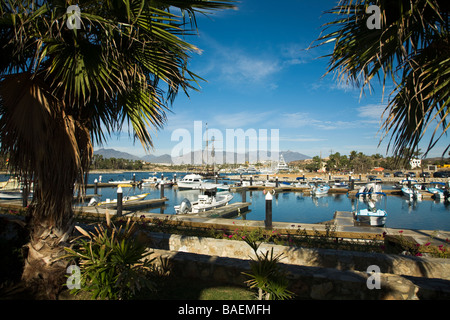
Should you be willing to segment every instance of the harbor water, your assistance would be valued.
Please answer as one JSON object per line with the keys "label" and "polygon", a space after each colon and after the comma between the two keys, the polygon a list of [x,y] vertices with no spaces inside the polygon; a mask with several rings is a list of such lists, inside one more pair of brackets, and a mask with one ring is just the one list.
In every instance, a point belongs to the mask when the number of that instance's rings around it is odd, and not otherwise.
{"label": "harbor water", "polygon": [[[366,208],[365,204],[360,200],[352,198],[345,194],[330,194],[319,197],[314,197],[298,192],[280,192],[273,195],[272,205],[273,221],[278,222],[289,222],[301,227],[301,223],[318,223],[332,220],[335,211],[353,211],[358,208]],[[417,229],[437,231],[450,231],[450,203],[433,200],[410,200],[403,196],[380,196],[376,204],[378,208],[387,210],[388,215],[385,227],[403,229]],[[196,190],[177,190],[177,188],[167,187],[164,191],[164,196],[168,198],[165,206],[161,208],[155,208],[141,209],[141,212],[146,212],[170,214],[175,214],[174,206],[179,205],[184,198],[194,202],[201,191]],[[246,191],[245,196],[238,192],[233,194],[233,200],[229,203],[240,202],[245,198],[246,202],[251,202],[250,211],[245,216],[237,219],[260,220],[265,220],[265,196],[262,191]],[[102,176],[102,183],[111,180],[133,180],[133,173],[125,173],[109,173],[97,174],[92,172],[89,176],[88,183],[94,183],[94,180]],[[145,199],[153,199],[160,198],[160,190],[154,187],[124,187],[123,196],[145,193],[150,193]],[[99,188],[98,193],[102,195],[102,200],[116,198],[117,188],[111,187],[109,188]],[[138,181],[154,176],[160,177],[161,173],[137,172],[134,177]],[[164,177],[173,179],[173,173],[165,172]],[[177,172],[177,179],[181,179],[185,174]],[[388,185],[383,185],[383,190],[393,187]],[[93,188],[87,190],[87,194],[93,194]],[[234,181],[228,181],[230,185]]]}

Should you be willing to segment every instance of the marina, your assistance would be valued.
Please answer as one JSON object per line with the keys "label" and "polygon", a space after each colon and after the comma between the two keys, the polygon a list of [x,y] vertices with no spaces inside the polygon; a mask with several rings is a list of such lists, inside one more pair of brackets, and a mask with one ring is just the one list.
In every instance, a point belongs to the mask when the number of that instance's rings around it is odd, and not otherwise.
{"label": "marina", "polygon": [[[249,204],[246,211],[233,215],[228,213],[223,215],[234,220],[257,221],[265,221],[265,193],[270,191],[273,197],[272,204],[272,218],[274,223],[288,223],[297,225],[318,224],[333,220],[335,212],[354,212],[358,206],[364,208],[364,199],[356,196],[363,183],[356,184],[355,189],[351,190],[344,188],[330,188],[327,194],[313,196],[308,188],[295,186],[280,182],[270,187],[255,184],[253,185],[239,186],[242,176],[238,175],[232,176],[221,176],[218,182],[228,187],[234,198],[230,200],[229,205],[237,203]],[[123,173],[91,173],[88,180],[86,202],[95,195],[99,195],[102,201],[117,198],[117,187],[107,183],[98,183],[100,174],[103,181],[127,181],[122,186],[124,197],[147,193],[145,199],[134,203],[124,204],[124,210],[133,212],[137,215],[153,214],[176,215],[175,206],[179,206],[185,198],[194,203],[204,191],[196,189],[189,189],[181,190],[175,186],[167,186],[162,189],[154,185],[144,185],[140,182],[155,173],[142,172],[130,173]],[[385,195],[376,200],[377,207],[386,201],[386,210],[388,214],[385,226],[391,228],[417,229],[450,231],[450,202],[436,199],[431,192],[420,190],[423,195],[422,199],[411,199],[402,195],[402,190],[394,187],[394,182],[382,184]],[[176,176],[176,180],[184,178],[185,173],[164,172],[155,174],[159,177],[163,174],[169,181]],[[0,205],[6,207],[13,202],[2,200]],[[249,176],[244,176],[244,181],[249,181]],[[87,203],[74,205],[84,207]],[[217,182],[212,179],[211,183]],[[16,204],[21,204],[16,200]]]}

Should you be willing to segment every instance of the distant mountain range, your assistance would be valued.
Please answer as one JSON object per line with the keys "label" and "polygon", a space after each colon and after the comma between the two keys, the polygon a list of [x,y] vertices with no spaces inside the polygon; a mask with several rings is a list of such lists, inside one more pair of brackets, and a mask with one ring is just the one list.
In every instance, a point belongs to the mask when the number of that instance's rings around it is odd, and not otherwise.
{"label": "distant mountain range", "polygon": [[[96,155],[101,155],[105,158],[118,158],[130,160],[140,160],[151,163],[178,164],[187,164],[192,163],[201,164],[202,160],[202,152],[200,151],[192,152],[179,157],[173,158],[168,154],[164,154],[159,156],[151,155],[140,157],[124,152],[118,151],[114,149],[106,149],[102,148],[93,152]],[[241,154],[235,153],[215,152],[214,161],[217,164],[221,164],[225,162],[242,163],[246,161],[256,162],[258,158],[257,153],[251,153]],[[283,156],[285,161],[287,162],[310,159],[311,157],[298,152],[288,150],[280,152]],[[259,161],[262,161],[270,159],[270,152],[268,155],[264,152],[259,156]],[[211,155],[208,155],[208,160],[205,153],[203,153],[203,162],[213,163],[213,159]]]}

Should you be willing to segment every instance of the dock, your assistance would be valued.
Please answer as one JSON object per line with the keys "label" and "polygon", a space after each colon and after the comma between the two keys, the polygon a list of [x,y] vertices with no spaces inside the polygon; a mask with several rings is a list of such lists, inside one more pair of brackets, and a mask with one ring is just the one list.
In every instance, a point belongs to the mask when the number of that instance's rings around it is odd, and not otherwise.
{"label": "dock", "polygon": [[[168,199],[164,197],[165,198],[155,199],[142,200],[130,201],[125,201],[122,205],[123,209],[134,210],[141,209],[139,208],[157,207],[165,205],[165,202],[169,200]],[[106,208],[117,209],[117,204],[116,202],[114,203],[101,205],[97,207],[103,208]]]}
{"label": "dock", "polygon": [[241,214],[248,213],[249,209],[249,206],[252,204],[249,202],[236,202],[238,203],[234,203],[214,209],[200,213],[196,214],[201,217],[216,218],[228,218],[240,216]]}

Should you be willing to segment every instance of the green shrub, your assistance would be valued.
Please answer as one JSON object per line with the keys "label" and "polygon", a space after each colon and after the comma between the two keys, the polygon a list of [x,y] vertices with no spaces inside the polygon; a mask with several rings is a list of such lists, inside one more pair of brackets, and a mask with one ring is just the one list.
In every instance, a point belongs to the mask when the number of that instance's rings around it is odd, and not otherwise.
{"label": "green shrub", "polygon": [[293,293],[288,290],[288,284],[287,273],[283,270],[279,264],[282,254],[280,254],[274,257],[272,248],[270,252],[260,253],[258,251],[260,245],[255,242],[248,239],[244,239],[252,248],[257,258],[250,261],[250,273],[242,273],[251,278],[245,283],[252,289],[258,288],[258,300],[284,300],[293,298]]}
{"label": "green shrub", "polygon": [[76,294],[81,290],[89,292],[93,299],[133,299],[142,289],[154,290],[153,282],[149,280],[153,259],[147,259],[151,252],[147,251],[145,244],[139,242],[134,235],[136,230],[135,223],[130,224],[130,219],[125,225],[118,228],[112,223],[107,212],[106,216],[107,220],[106,226],[100,224],[95,227],[95,232],[88,232],[79,227],[75,227],[83,235],[75,241],[74,248],[65,248],[68,253],[65,257],[76,260],[80,268],[80,288],[71,290]]}

